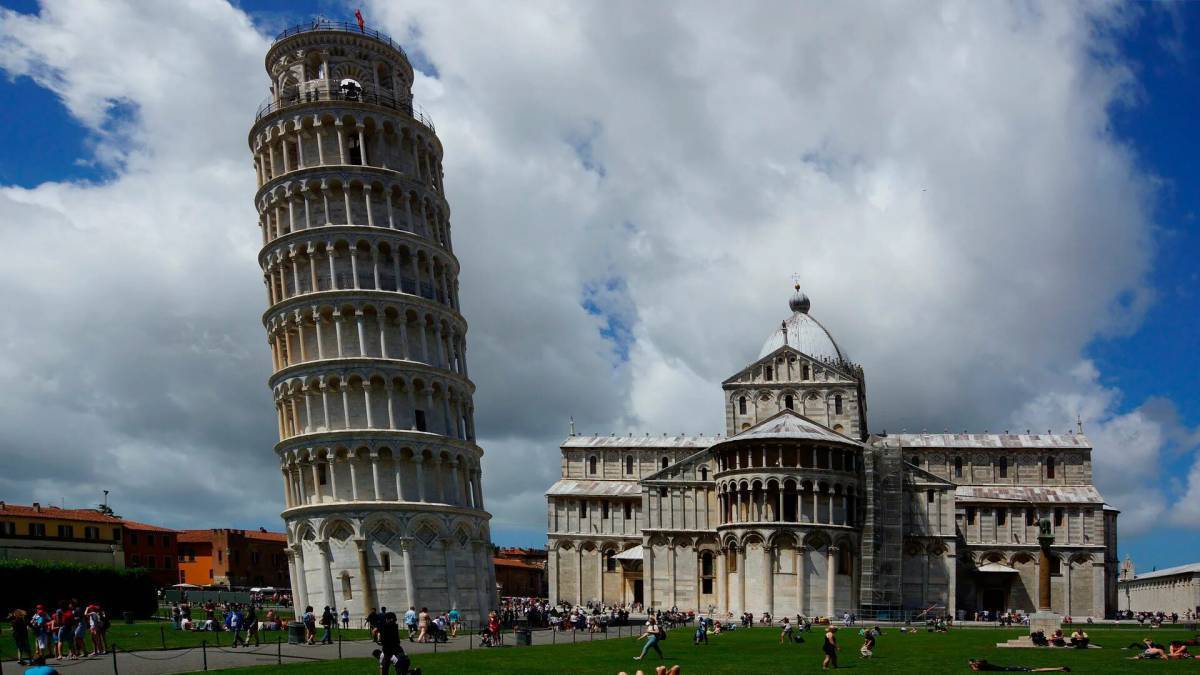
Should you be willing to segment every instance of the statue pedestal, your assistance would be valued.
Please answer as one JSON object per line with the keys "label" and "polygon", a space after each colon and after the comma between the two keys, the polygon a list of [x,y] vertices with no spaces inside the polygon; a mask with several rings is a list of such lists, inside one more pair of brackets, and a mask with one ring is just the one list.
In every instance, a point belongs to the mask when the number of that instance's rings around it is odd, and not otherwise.
{"label": "statue pedestal", "polygon": [[1036,647],[1031,638],[1032,633],[1041,631],[1049,640],[1062,625],[1062,617],[1052,612],[1037,612],[1029,616],[1029,634],[1002,643],[998,643],[996,647],[1019,648],[1031,648]]}

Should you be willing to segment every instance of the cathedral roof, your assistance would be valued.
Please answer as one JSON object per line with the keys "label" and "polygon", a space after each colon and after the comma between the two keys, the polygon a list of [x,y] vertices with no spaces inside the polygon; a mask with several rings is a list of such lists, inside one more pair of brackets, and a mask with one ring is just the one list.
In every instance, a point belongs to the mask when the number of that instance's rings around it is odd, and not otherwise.
{"label": "cathedral roof", "polygon": [[564,479],[554,483],[546,493],[549,496],[596,496],[619,497],[636,497],[641,495],[641,487],[636,483],[629,481],[570,480]]}
{"label": "cathedral roof", "polygon": [[690,436],[686,435],[668,436],[664,434],[660,436],[645,435],[614,436],[577,435],[568,437],[562,444],[563,448],[595,447],[618,448],[633,448],[637,447],[660,448],[706,448],[715,443],[724,440],[723,436]]}
{"label": "cathedral roof", "polygon": [[959,448],[1091,448],[1091,443],[1085,435],[1073,433],[1067,434],[953,434],[949,433],[933,434],[923,433],[921,434],[891,434],[875,438],[872,444],[906,448],[934,447]]}
{"label": "cathedral roof", "polygon": [[959,485],[956,489],[956,501],[986,501],[1033,503],[1057,503],[1090,504],[1103,503],[1103,498],[1094,486],[1020,486],[998,485]]}
{"label": "cathedral roof", "polygon": [[763,345],[758,358],[769,355],[786,344],[813,358],[836,363],[849,362],[849,357],[836,343],[826,328],[808,313],[812,304],[806,295],[800,292],[797,284],[796,293],[789,301],[789,307],[792,311],[791,316],[784,320],[779,328],[774,329]]}
{"label": "cathedral roof", "polygon": [[757,439],[762,440],[802,439],[853,445],[862,445],[856,441],[831,430],[791,410],[785,409],[770,418],[730,438],[725,442]]}

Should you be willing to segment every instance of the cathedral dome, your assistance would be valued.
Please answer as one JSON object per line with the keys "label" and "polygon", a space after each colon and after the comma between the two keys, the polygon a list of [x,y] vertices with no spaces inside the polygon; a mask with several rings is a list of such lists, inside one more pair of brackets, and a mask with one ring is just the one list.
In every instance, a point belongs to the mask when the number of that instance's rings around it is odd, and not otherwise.
{"label": "cathedral dome", "polygon": [[758,358],[766,356],[784,345],[786,332],[786,344],[813,358],[837,362],[849,361],[848,355],[840,349],[828,331],[808,313],[811,303],[808,297],[800,291],[797,284],[795,293],[789,300],[789,307],[792,311],[792,315],[782,322],[781,326],[773,331],[763,345]]}

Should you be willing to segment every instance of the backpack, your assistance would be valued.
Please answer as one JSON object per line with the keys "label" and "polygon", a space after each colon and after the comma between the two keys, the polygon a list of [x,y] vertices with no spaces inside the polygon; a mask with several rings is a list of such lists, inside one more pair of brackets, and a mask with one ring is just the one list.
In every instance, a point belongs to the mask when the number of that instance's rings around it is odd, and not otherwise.
{"label": "backpack", "polygon": [[660,641],[665,641],[667,638],[667,631],[660,625],[656,627],[658,631],[657,634],[657,639]]}

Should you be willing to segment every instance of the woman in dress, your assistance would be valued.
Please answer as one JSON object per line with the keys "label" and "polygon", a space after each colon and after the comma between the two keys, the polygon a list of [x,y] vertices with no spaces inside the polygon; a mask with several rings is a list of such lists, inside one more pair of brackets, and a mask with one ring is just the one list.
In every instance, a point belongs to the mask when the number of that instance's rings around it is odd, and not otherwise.
{"label": "woman in dress", "polygon": [[416,642],[427,642],[428,638],[427,634],[429,625],[429,616],[427,608],[423,607],[422,608],[418,615],[418,626],[419,634]]}
{"label": "woman in dress", "polygon": [[839,648],[836,641],[836,634],[837,628],[832,625],[828,625],[824,638],[823,651],[825,655],[822,665],[822,669],[837,668],[837,652]]}

